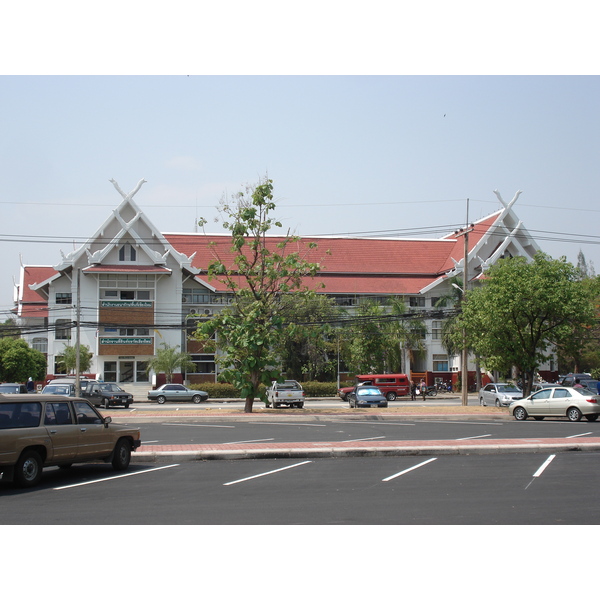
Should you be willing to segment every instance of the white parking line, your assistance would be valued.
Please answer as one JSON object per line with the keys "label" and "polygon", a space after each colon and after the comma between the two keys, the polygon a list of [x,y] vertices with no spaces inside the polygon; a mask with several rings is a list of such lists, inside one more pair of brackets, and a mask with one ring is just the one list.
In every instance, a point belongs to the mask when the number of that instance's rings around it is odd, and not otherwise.
{"label": "white parking line", "polygon": [[534,474],[533,477],[539,477],[556,456],[557,455],[550,455]]}
{"label": "white parking line", "polygon": [[208,425],[188,423],[162,423],[163,426],[177,426],[192,427],[225,428],[235,428],[235,426],[229,425]]}
{"label": "white parking line", "polygon": [[325,427],[328,425],[322,424],[297,423],[274,422],[249,422],[250,424],[271,425],[280,425],[297,426],[320,427]]}
{"label": "white parking line", "polygon": [[314,461],[306,461],[288,466],[282,468],[267,472],[248,477],[223,484],[225,486],[233,485],[242,482],[261,477],[272,474],[289,469],[293,468],[313,462]]}
{"label": "white parking line", "polygon": [[490,434],[483,434],[485,435],[474,436],[461,438],[457,438],[457,441],[473,439],[477,439],[482,438],[489,437],[492,435]]}
{"label": "white parking line", "polygon": [[437,460],[437,458],[432,458],[427,460],[403,471],[383,479],[382,481],[385,482],[389,481],[402,475],[416,469],[421,467],[433,461]]}
{"label": "white parking line", "polygon": [[575,434],[577,435],[567,436],[567,438],[566,439],[578,437],[589,435],[590,435],[594,432],[585,432],[587,433]]}
{"label": "white parking line", "polygon": [[98,483],[109,481],[116,479],[138,475],[160,470],[175,467],[180,465],[178,464],[172,464],[174,465],[169,465],[136,472],[128,473],[105,478],[101,479],[63,486],[54,488],[54,490],[62,490],[77,487]]}
{"label": "white parking line", "polygon": [[369,424],[374,425],[372,424],[381,425],[394,425],[411,426],[415,426],[415,423],[395,422],[373,421],[368,421],[346,420],[332,420],[331,422],[339,423],[352,424]]}

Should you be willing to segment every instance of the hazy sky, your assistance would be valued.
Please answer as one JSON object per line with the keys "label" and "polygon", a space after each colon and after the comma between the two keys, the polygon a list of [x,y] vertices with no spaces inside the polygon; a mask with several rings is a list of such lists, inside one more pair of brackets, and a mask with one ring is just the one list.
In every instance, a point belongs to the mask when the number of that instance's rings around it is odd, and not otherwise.
{"label": "hazy sky", "polygon": [[334,234],[411,236],[424,227],[433,228],[436,237],[465,223],[468,202],[470,221],[489,215],[500,207],[493,190],[498,189],[506,201],[522,190],[514,209],[542,248],[554,257],[565,255],[575,263],[579,250],[600,269],[600,237],[594,225],[599,213],[600,77],[593,76],[5,76],[0,79],[0,201],[3,260],[0,266],[0,310],[12,307],[12,279],[18,277],[20,260],[27,264],[58,264],[61,249],[66,253],[92,235],[122,199],[108,180],[114,177],[127,192],[143,177],[147,180],[134,199],[162,232],[194,232],[197,217],[207,217],[210,231],[223,231],[213,220],[219,200],[267,174],[274,182],[279,218],[299,235]]}

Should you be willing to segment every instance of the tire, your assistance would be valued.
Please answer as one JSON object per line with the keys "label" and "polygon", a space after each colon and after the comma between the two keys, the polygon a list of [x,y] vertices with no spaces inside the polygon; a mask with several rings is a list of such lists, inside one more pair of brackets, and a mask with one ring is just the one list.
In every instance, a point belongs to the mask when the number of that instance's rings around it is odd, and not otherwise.
{"label": "tire", "polygon": [[108,399],[105,399],[104,402],[104,407],[105,409],[109,409],[110,405],[110,403]]}
{"label": "tire", "polygon": [[501,405],[499,399],[496,399],[495,402],[495,406],[499,408],[500,408]]}
{"label": "tire", "polygon": [[297,406],[298,408],[303,409],[304,405],[304,403],[299,403]]}
{"label": "tire", "polygon": [[115,470],[120,471],[127,469],[130,463],[131,455],[131,445],[127,439],[122,438],[116,444],[112,460],[112,465]]}
{"label": "tire", "polygon": [[429,391],[428,389],[427,395],[432,396],[436,396],[437,394],[437,390],[435,389],[430,389]]}
{"label": "tire", "polygon": [[126,403],[124,406],[125,409],[128,409],[130,405],[128,404],[130,403]]}
{"label": "tire", "polygon": [[589,421],[595,421],[597,420],[599,415],[597,414],[589,414],[591,415],[586,415],[586,419]]}
{"label": "tire", "polygon": [[193,403],[198,404],[202,401],[202,396],[200,395],[194,395],[192,398]]}
{"label": "tire", "polygon": [[390,402],[395,401],[397,397],[397,394],[394,392],[388,392],[386,395],[386,397],[389,403]]}
{"label": "tire", "polygon": [[164,404],[166,400],[167,399],[163,396],[159,396],[157,399],[157,403],[160,404]]}
{"label": "tire", "polygon": [[38,484],[42,476],[43,462],[39,453],[33,450],[29,450],[22,453],[15,465],[14,472],[14,479],[18,486],[23,488],[32,487]]}
{"label": "tire", "polygon": [[484,402],[483,397],[480,397],[480,406],[486,406],[486,404]]}
{"label": "tire", "polygon": [[580,421],[582,417],[582,413],[581,412],[578,408],[574,407],[570,407],[567,411],[566,415],[570,421],[575,422],[576,422]]}
{"label": "tire", "polygon": [[522,407],[520,406],[514,409],[513,415],[517,421],[523,421],[527,419],[528,417],[527,411]]}

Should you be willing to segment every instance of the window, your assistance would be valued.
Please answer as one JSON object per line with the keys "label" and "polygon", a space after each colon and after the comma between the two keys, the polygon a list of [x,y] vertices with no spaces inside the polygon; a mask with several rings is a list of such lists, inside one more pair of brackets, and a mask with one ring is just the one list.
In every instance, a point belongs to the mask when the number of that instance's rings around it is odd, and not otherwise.
{"label": "window", "polygon": [[56,293],[56,304],[65,304],[69,305],[72,304],[72,293]]}
{"label": "window", "polygon": [[432,325],[431,329],[432,339],[437,340],[441,339],[442,337],[442,321],[432,321]]}
{"label": "window", "polygon": [[71,339],[71,321],[67,319],[57,319],[55,323],[55,339],[60,340],[67,340]]}
{"label": "window", "polygon": [[136,262],[136,251],[134,247],[129,244],[124,244],[119,251],[119,262]]}
{"label": "window", "polygon": [[201,354],[197,355],[191,355],[191,361],[195,364],[196,368],[192,373],[215,373],[215,368],[214,355],[210,354]]}
{"label": "window", "polygon": [[119,328],[119,336],[127,336],[131,337],[136,336],[148,336],[150,331],[149,328]]}
{"label": "window", "polygon": [[48,339],[44,337],[36,337],[38,338],[33,338],[32,343],[32,348],[39,351],[43,353],[47,353],[48,345]]}
{"label": "window", "polygon": [[147,371],[148,363],[147,361],[136,361],[136,382],[149,382],[149,377]]}
{"label": "window", "polygon": [[433,354],[433,371],[443,371],[447,372],[449,369],[448,356],[444,354]]}
{"label": "window", "polygon": [[431,300],[431,304],[432,308],[436,308],[445,307],[448,305],[448,298],[442,297],[432,297]]}
{"label": "window", "polygon": [[108,361],[104,363],[104,381],[109,382],[117,382],[117,361]]}
{"label": "window", "polygon": [[425,298],[421,296],[412,296],[410,297],[409,298],[409,306],[412,307],[425,307]]}

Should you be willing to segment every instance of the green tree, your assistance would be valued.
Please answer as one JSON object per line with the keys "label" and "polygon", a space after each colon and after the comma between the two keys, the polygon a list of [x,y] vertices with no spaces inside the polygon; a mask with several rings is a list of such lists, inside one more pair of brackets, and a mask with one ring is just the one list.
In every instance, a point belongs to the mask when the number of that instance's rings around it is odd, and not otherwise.
{"label": "green tree", "polygon": [[[57,364],[61,366],[68,373],[74,373],[77,366],[77,351],[75,346],[67,345],[64,349],[62,353],[57,355]],[[84,345],[79,345],[79,363],[80,372],[83,373],[88,372],[90,368],[93,355],[88,347]]]}
{"label": "green tree", "polygon": [[[238,194],[233,205],[222,203],[223,226],[231,235],[231,259],[220,256],[216,245],[212,246],[213,259],[208,267],[208,280],[217,279],[233,294],[232,304],[210,320],[198,325],[197,340],[208,341],[216,333],[216,346],[220,353],[218,361],[222,369],[221,378],[235,386],[245,400],[244,412],[251,412],[255,396],[267,403],[266,395],[260,385],[269,385],[272,380],[280,380],[280,361],[276,351],[286,325],[281,310],[281,298],[290,293],[309,295],[309,290],[304,283],[304,277],[312,278],[320,271],[320,265],[307,260],[308,254],[315,248],[315,244],[303,244],[298,236],[287,234],[278,244],[270,243],[265,235],[273,228],[282,225],[270,216],[276,205],[273,199],[273,181],[266,179]],[[201,220],[203,226],[207,221]]]}
{"label": "green tree", "polygon": [[525,375],[526,385],[524,393],[528,394],[539,364],[548,359],[552,350],[572,335],[573,327],[581,325],[592,325],[594,317],[594,309],[589,287],[582,285],[576,268],[564,259],[554,260],[542,253],[537,253],[532,263],[521,257],[500,260],[487,271],[485,280],[481,287],[468,292],[458,322],[460,327],[464,326],[470,346],[480,357],[487,369],[505,372],[515,366]]}
{"label": "green tree", "polygon": [[0,380],[11,382],[25,382],[30,376],[35,380],[42,380],[46,373],[46,359],[43,353],[33,349],[29,346],[25,340],[6,337],[8,338],[0,338]]}
{"label": "green tree", "polygon": [[179,351],[179,346],[170,346],[164,342],[160,345],[163,347],[157,349],[154,357],[148,361],[147,365],[146,372],[154,371],[156,373],[165,373],[166,380],[167,384],[172,382],[173,374],[178,371],[184,372],[191,371],[195,371],[195,365],[192,361],[190,355],[184,352]]}

